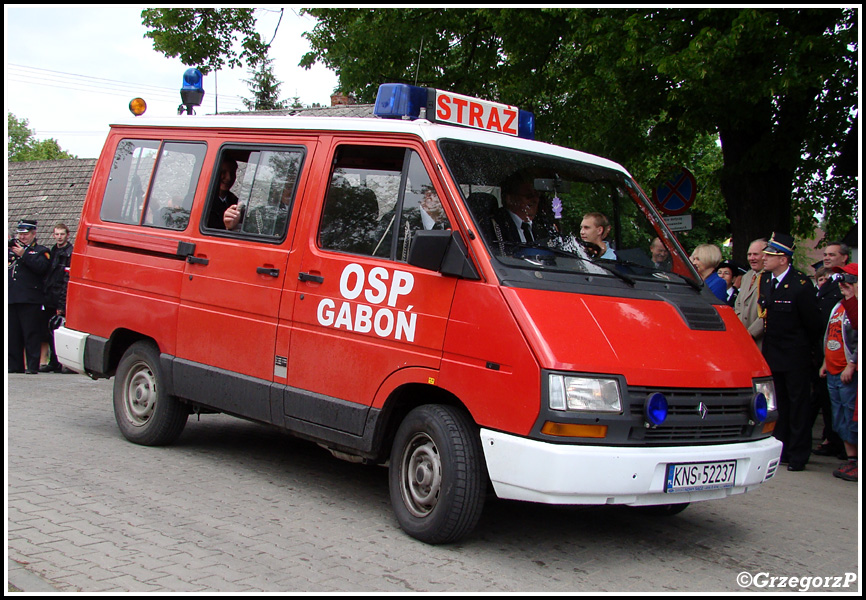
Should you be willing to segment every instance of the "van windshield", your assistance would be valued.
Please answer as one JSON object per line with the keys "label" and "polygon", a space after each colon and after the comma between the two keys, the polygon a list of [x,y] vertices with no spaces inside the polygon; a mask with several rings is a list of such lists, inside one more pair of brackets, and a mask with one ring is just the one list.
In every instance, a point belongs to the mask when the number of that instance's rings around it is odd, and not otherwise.
{"label": "van windshield", "polygon": [[472,215],[476,226],[491,253],[503,266],[546,271],[586,273],[632,281],[643,278],[687,282],[696,287],[700,282],[688,260],[638,186],[625,173],[596,165],[549,156],[452,140],[442,140],[440,149]]}

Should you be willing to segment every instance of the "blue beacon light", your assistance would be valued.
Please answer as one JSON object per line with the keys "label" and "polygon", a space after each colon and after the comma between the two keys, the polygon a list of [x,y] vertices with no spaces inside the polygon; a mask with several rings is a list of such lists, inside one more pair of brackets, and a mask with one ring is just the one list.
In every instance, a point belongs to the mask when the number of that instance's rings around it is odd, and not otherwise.
{"label": "blue beacon light", "polygon": [[644,412],[647,422],[652,426],[657,426],[663,423],[666,419],[668,412],[668,404],[664,395],[657,392],[648,396],[644,405]]}
{"label": "blue beacon light", "polygon": [[535,139],[535,118],[533,113],[521,109],[519,112],[518,121],[518,137],[533,140]]}
{"label": "blue beacon light", "polygon": [[751,418],[758,424],[763,423],[767,418],[769,412],[767,399],[763,393],[757,393],[753,399],[751,407]]}
{"label": "blue beacon light", "polygon": [[383,118],[400,118],[407,117],[411,119],[419,118],[421,107],[426,107],[428,94],[427,88],[423,88],[404,84],[384,84],[379,87],[374,108],[374,115]]}
{"label": "blue beacon light", "polygon": [[190,68],[185,71],[183,77],[183,84],[180,91],[182,103],[178,108],[178,114],[183,114],[184,109],[188,115],[193,115],[193,107],[200,105],[203,99],[205,93],[203,89],[203,75],[198,69]]}

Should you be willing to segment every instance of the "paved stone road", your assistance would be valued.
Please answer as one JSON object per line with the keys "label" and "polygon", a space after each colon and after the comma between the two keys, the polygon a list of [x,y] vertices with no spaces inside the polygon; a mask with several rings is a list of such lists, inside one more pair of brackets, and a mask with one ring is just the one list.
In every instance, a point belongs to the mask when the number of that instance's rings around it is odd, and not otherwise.
{"label": "paved stone road", "polygon": [[789,587],[769,587],[769,577],[821,577],[821,586],[810,580],[809,590],[859,591],[859,577],[846,588],[833,588],[848,573],[859,573],[859,533],[858,486],[830,476],[838,460],[817,458],[802,474],[783,471],[758,491],[722,501],[694,504],[678,517],[656,518],[618,507],[570,508],[501,501],[489,501],[477,530],[461,544],[431,547],[403,535],[390,509],[385,469],[341,462],[317,446],[258,425],[220,415],[193,416],[176,446],[148,449],[126,442],[117,430],[111,407],[111,381],[93,381],[78,375],[9,375],[7,394],[8,471],[7,476],[8,582],[26,591],[103,592],[507,592],[794,591]]}

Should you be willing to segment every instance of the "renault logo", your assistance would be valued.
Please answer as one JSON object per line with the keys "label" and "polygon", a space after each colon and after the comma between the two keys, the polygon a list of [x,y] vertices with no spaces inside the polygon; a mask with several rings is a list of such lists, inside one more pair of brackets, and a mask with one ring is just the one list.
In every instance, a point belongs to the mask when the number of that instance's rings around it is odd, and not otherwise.
{"label": "renault logo", "polygon": [[701,401],[697,407],[697,411],[700,416],[702,420],[706,419],[708,413],[708,409],[706,405],[702,402]]}

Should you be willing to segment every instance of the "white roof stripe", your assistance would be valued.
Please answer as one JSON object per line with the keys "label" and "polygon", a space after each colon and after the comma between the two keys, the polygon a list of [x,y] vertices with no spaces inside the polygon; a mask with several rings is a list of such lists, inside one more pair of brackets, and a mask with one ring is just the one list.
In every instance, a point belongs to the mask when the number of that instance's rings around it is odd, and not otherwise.
{"label": "white roof stripe", "polygon": [[330,117],[315,117],[272,115],[267,116],[255,115],[244,116],[232,115],[207,115],[203,116],[141,117],[113,124],[112,127],[151,127],[229,129],[256,129],[279,130],[390,133],[414,134],[425,141],[445,139],[455,139],[469,142],[500,146],[544,154],[605,167],[628,173],[622,166],[612,161],[586,153],[542,142],[468,128],[432,123],[424,119],[411,120],[376,118]]}

